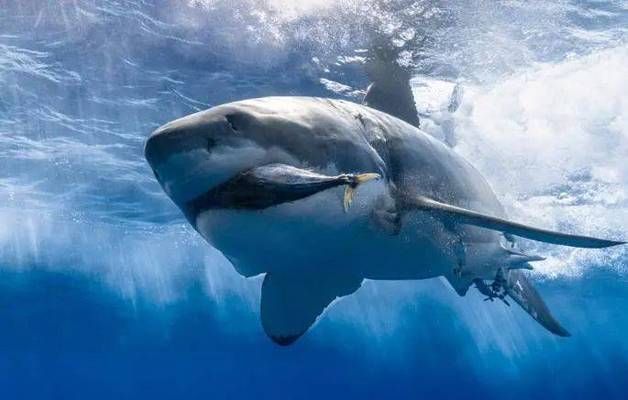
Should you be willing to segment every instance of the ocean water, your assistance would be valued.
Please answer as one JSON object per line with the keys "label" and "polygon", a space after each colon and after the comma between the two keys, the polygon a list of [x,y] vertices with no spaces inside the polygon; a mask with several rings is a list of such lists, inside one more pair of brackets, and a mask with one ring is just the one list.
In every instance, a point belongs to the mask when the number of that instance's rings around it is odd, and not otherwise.
{"label": "ocean water", "polygon": [[[364,52],[374,35],[406,48],[401,59],[416,70],[412,83],[424,130],[450,143],[486,176],[513,219],[549,228],[627,240],[628,213],[628,3],[624,1],[534,1],[234,0],[94,0],[90,1],[0,0],[0,391],[1,399],[224,398],[597,398],[628,398],[628,249],[579,250],[526,242],[525,246],[549,259],[536,265],[531,277],[556,316],[574,336],[565,340],[548,334],[518,308],[486,302],[474,291],[460,299],[443,281],[366,282],[356,294],[336,302],[305,337],[289,348],[277,347],[266,338],[258,321],[260,278],[242,279],[221,254],[202,241],[159,187],[143,157],[143,141],[152,130],[169,120],[228,101],[267,95],[307,95],[360,100],[368,83],[362,68]],[[445,111],[455,85],[464,88],[459,107],[453,114]]]}

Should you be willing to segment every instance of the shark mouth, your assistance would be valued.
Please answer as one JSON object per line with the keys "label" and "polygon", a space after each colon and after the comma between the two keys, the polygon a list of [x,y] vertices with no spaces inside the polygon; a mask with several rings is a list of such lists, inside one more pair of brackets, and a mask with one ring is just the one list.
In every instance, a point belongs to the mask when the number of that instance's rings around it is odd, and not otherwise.
{"label": "shark mouth", "polygon": [[343,203],[346,212],[350,206],[355,188],[362,183],[375,179],[379,179],[380,175],[375,173],[357,174],[344,174],[333,176],[322,175],[311,171],[284,164],[269,164],[240,172],[230,179],[200,195],[185,204],[184,212],[189,221],[194,221],[200,212],[215,209],[252,210],[263,210],[277,205],[302,199],[331,188],[338,186],[346,186]]}

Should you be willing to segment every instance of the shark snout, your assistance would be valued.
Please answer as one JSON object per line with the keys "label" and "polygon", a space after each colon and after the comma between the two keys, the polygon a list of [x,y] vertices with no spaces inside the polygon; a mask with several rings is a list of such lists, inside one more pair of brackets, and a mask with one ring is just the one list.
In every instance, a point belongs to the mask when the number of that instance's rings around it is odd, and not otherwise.
{"label": "shark snout", "polygon": [[164,159],[167,155],[169,147],[169,142],[172,142],[168,135],[168,134],[161,128],[154,131],[147,139],[145,143],[144,151],[145,157],[149,164],[154,168],[158,164],[160,160]]}
{"label": "shark snout", "polygon": [[169,196],[180,206],[194,197],[233,177],[243,171],[261,164],[270,162],[268,151],[247,137],[242,121],[232,116],[234,114],[221,109],[212,109],[173,121],[158,128],[147,138],[144,149],[146,158],[160,184]]}
{"label": "shark snout", "polygon": [[216,148],[225,147],[235,147],[239,145],[238,140],[245,136],[240,129],[243,125],[243,117],[229,110],[224,110],[220,108],[215,108],[187,116],[168,123],[155,130],[147,139],[145,145],[145,157],[153,169],[171,157],[185,153],[196,151],[202,151],[206,153],[212,153]]}
{"label": "shark snout", "polygon": [[209,129],[205,126],[197,123],[195,124],[185,121],[188,118],[183,118],[172,122],[162,126],[153,132],[146,141],[145,146],[145,156],[150,165],[154,168],[174,155],[183,153],[199,149],[209,149],[208,143],[213,139],[208,138]]}
{"label": "shark snout", "polygon": [[160,127],[150,134],[145,143],[144,149],[145,157],[159,182],[169,196],[177,203],[182,196],[187,196],[189,192],[201,190],[203,183],[202,179],[206,176],[204,165],[210,157],[210,153],[215,146],[216,123],[204,113],[198,113],[179,119],[175,120]]}

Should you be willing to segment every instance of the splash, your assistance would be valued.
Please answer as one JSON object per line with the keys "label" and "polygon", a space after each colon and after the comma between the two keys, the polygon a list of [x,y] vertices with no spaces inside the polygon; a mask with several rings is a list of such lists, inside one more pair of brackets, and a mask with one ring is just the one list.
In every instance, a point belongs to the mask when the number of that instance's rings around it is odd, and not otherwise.
{"label": "splash", "polygon": [[[517,219],[542,226],[594,235],[621,238],[628,221],[628,168],[624,160],[628,151],[628,77],[622,71],[628,63],[628,47],[621,46],[557,64],[540,64],[489,87],[475,88],[470,92],[455,119],[455,130],[460,140],[456,149],[481,170]],[[539,269],[549,277],[561,274],[578,275],[585,268],[603,265],[625,271],[626,250],[621,247],[608,252],[596,252],[568,249],[542,249],[551,252],[552,261],[539,264]]]}

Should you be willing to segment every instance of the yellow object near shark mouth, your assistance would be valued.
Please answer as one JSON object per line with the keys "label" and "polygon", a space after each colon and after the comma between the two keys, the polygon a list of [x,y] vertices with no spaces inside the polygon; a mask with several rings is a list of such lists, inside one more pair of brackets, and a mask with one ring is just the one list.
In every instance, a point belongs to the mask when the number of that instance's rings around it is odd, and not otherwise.
{"label": "yellow object near shark mouth", "polygon": [[358,185],[367,182],[371,180],[379,179],[382,177],[376,173],[363,173],[365,174],[353,175],[348,176],[354,178],[354,182],[347,184],[344,194],[343,199],[343,207],[345,212],[349,212],[348,211],[352,203],[355,191]]}

